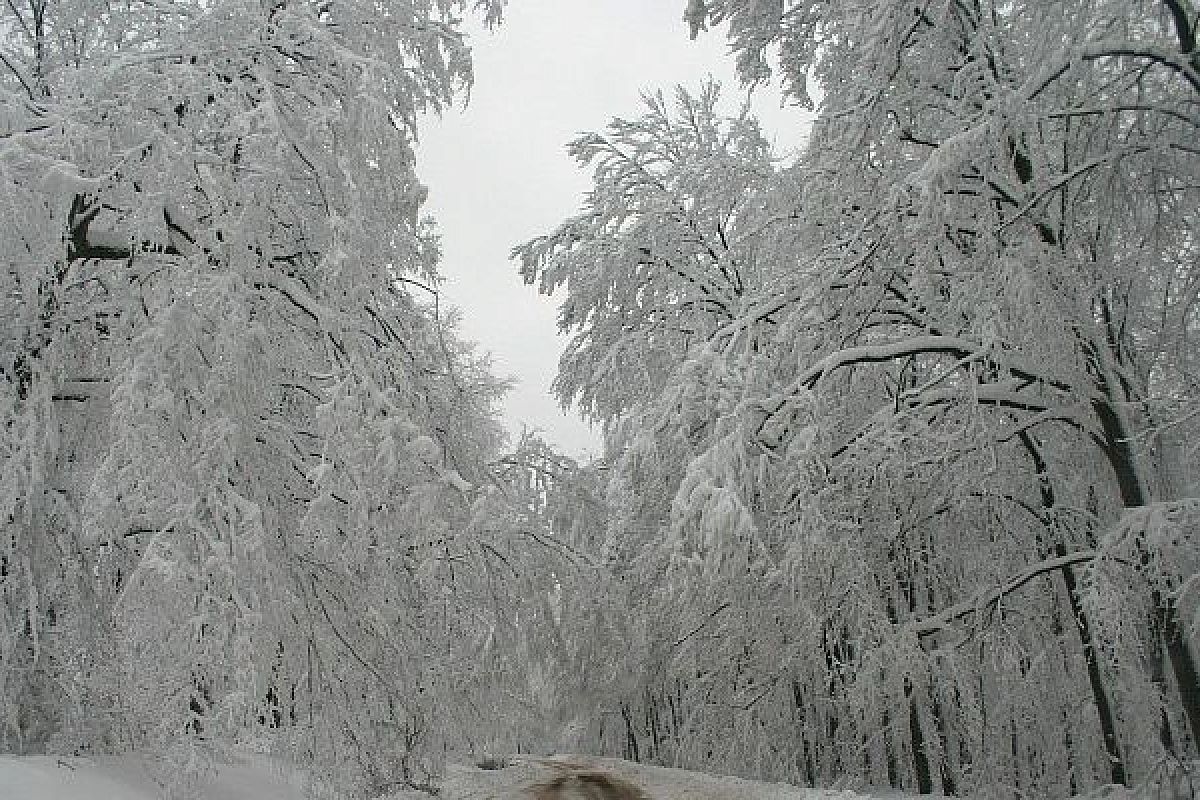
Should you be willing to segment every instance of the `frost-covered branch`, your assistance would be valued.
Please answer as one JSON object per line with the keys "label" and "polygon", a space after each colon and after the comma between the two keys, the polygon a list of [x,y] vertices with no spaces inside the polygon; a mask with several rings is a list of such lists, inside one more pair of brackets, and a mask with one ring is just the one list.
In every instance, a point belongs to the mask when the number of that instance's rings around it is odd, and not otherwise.
{"label": "frost-covered branch", "polygon": [[999,605],[1006,597],[1038,577],[1073,565],[1091,562],[1099,556],[1096,550],[1085,550],[1038,562],[999,586],[981,592],[971,599],[950,607],[935,615],[911,624],[908,628],[916,635],[922,637],[939,633],[954,622],[971,615],[981,615],[991,608]]}

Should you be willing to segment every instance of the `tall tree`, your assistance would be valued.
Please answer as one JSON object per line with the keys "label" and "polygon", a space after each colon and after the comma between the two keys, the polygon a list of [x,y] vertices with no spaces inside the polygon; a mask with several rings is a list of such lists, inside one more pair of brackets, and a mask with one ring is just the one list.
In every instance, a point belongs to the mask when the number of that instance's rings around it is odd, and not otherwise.
{"label": "tall tree", "polygon": [[[597,412],[609,424],[616,534],[631,542],[644,578],[667,584],[651,619],[655,673],[681,682],[693,757],[818,782],[851,775],[930,791],[993,783],[1065,793],[1101,781],[1145,779],[1164,749],[1186,755],[1196,742],[1194,640],[1180,621],[1193,607],[1185,588],[1194,576],[1196,483],[1182,454],[1196,427],[1196,151],[1195,20],[1172,3],[961,3],[894,4],[695,2],[687,5],[693,29],[726,24],[745,79],[765,79],[775,52],[790,94],[806,104],[810,79],[824,92],[812,140],[799,163],[754,185],[710,179],[689,214],[722,213],[720,197],[773,197],[773,210],[742,229],[759,271],[728,316],[675,343],[663,370],[620,383],[617,358],[580,363],[570,349],[559,382],[567,400],[608,385],[634,387]],[[610,227],[588,226],[590,208],[555,233],[556,250],[536,241],[520,251],[525,271],[568,288],[563,320],[591,352],[622,354],[645,346],[644,325],[672,306],[652,293],[593,291],[634,264],[629,243],[648,206],[600,169],[594,198],[621,197],[630,211]],[[693,285],[665,260],[641,283],[677,281],[682,297]],[[1072,716],[1081,703],[1096,709],[1084,728]],[[669,247],[693,241],[684,231],[668,231]]]}
{"label": "tall tree", "polygon": [[[889,7],[871,27],[852,9],[795,4],[776,16],[732,2],[692,6],[694,25],[729,19],[749,77],[770,41],[783,42],[786,79],[801,99],[807,71],[814,68],[829,91],[811,158],[834,179],[809,186],[820,202],[853,186],[886,198],[883,204],[858,196],[836,207],[859,230],[851,241],[852,261],[833,253],[856,290],[846,293],[850,336],[801,374],[793,385],[811,388],[835,371],[872,363],[897,364],[950,358],[956,364],[899,393],[895,405],[909,411],[943,404],[955,392],[971,391],[971,400],[1005,410],[1013,427],[1002,438],[1022,442],[1041,481],[1051,480],[1033,442],[1048,428],[1057,447],[1096,454],[1112,472],[1077,486],[1112,500],[1109,508],[1133,509],[1179,499],[1180,486],[1167,473],[1179,443],[1158,435],[1195,418],[1195,357],[1174,355],[1197,331],[1191,306],[1196,220],[1194,114],[1197,98],[1193,19],[1173,3],[1019,7],[953,3]],[[1170,596],[1151,588],[1151,649],[1163,637],[1193,738],[1200,720],[1195,661]],[[972,364],[985,365],[989,374],[953,385]],[[844,33],[836,46],[820,51],[818,41]],[[1169,748],[1173,737],[1165,716],[1159,736]]]}
{"label": "tall tree", "polygon": [[[495,23],[503,2],[252,0],[89,3],[32,1],[4,7],[1,166],[5,200],[3,378],[3,547],[0,563],[0,747],[22,751],[166,746],[182,738],[219,743],[257,725],[302,757],[335,765],[328,776],[367,786],[426,782],[445,749],[477,723],[440,711],[460,687],[452,678],[494,606],[472,586],[487,555],[470,542],[494,534],[472,522],[502,435],[492,405],[502,388],[436,307],[437,237],[419,212],[425,193],[415,174],[412,146],[418,114],[444,107],[472,78],[458,15],[473,8]],[[483,605],[450,602],[457,592]]]}

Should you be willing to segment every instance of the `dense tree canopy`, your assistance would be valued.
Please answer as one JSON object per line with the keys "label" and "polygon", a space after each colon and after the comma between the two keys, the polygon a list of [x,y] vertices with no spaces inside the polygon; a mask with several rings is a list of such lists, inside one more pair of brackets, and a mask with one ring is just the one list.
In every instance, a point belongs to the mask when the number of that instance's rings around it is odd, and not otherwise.
{"label": "dense tree canopy", "polygon": [[564,748],[805,783],[1061,797],[1104,783],[1152,782],[1196,754],[1200,737],[1200,596],[1200,272],[1200,70],[1196,11],[1183,0],[688,1],[691,32],[724,29],[747,84],[780,78],[790,99],[816,109],[815,129],[800,156],[777,158],[747,108],[728,113],[716,84],[644,96],[644,109],[569,145],[594,180],[580,213],[513,251],[525,280],[562,297],[560,327],[569,337],[555,389],[605,430],[605,459],[581,466],[528,433],[507,451],[494,404],[505,389],[439,302],[438,243],[412,150],[420,114],[445,108],[472,83],[462,17],[497,23],[505,0],[15,0],[0,6],[0,283],[0,751],[75,753],[148,749],[167,755],[169,789],[184,791],[227,746],[270,748],[313,766],[329,784],[364,792],[433,786],[446,756]]}
{"label": "dense tree canopy", "polygon": [[[503,2],[266,0],[82,2],[34,0],[4,6],[0,122],[3,282],[0,604],[0,748],[22,752],[160,748],[194,760],[196,742],[215,746],[258,735],[308,761],[324,762],[329,780],[363,788],[427,782],[449,746],[485,745],[491,731],[468,709],[503,676],[478,667],[481,637],[503,638],[520,597],[536,596],[537,560],[524,565],[519,515],[526,496],[504,491],[495,467],[502,436],[492,407],[503,388],[436,304],[438,239],[419,211],[426,191],[416,179],[412,146],[418,114],[444,107],[472,78],[459,15],[473,10],[495,23]],[[514,564],[520,576],[496,580],[496,570]],[[522,687],[503,689],[518,704]]]}
{"label": "dense tree canopy", "polygon": [[1182,3],[795,2],[691,1],[685,12],[694,32],[725,24],[745,81],[763,80],[778,70],[792,99],[811,106],[810,86],[822,90],[815,129],[796,163],[773,164],[747,118],[719,119],[712,86],[681,97],[673,115],[653,96],[643,117],[571,145],[596,178],[581,214],[516,251],[527,280],[567,290],[559,324],[574,336],[561,365],[559,392],[606,425],[612,538],[629,557],[616,569],[649,589],[629,597],[631,613],[644,616],[646,639],[632,657],[639,682],[614,689],[625,734],[596,744],[644,756],[813,782],[848,780],[943,791],[1004,786],[1062,796],[1097,783],[1147,780],[1165,757],[1194,755],[1200,732],[1194,618],[1199,505],[1195,445],[1200,408],[1196,137],[1200,97],[1195,13]]}

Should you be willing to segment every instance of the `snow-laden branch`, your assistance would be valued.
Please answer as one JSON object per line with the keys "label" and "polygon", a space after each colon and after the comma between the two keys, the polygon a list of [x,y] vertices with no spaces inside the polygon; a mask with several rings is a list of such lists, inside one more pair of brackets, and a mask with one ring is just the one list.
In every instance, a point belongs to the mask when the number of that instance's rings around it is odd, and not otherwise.
{"label": "snow-laden branch", "polygon": [[969,399],[981,405],[1028,412],[1030,416],[1022,418],[1012,427],[1005,429],[995,441],[1005,442],[1040,425],[1052,422],[1062,422],[1086,434],[1099,445],[1103,446],[1103,431],[1094,425],[1085,405],[1077,404],[1059,406],[1015,390],[1011,380],[995,384],[974,385],[961,388],[946,388],[911,390],[900,395],[898,402],[891,402],[871,414],[867,421],[829,454],[835,458],[842,456],[858,442],[863,440],[877,425],[900,414],[941,406],[963,399]]}
{"label": "snow-laden branch", "polygon": [[1060,390],[1068,391],[1074,387],[1064,381],[1045,375],[1008,353],[988,350],[979,343],[963,337],[935,334],[910,337],[891,342],[845,348],[829,354],[803,372],[793,383],[796,388],[813,389],[825,377],[839,369],[866,363],[880,363],[919,355],[942,354],[954,356],[963,364],[988,359],[995,361],[1000,369],[1026,385],[1036,383],[1048,385]]}
{"label": "snow-laden branch", "polygon": [[324,327],[328,328],[337,314],[318,301],[308,290],[301,281],[279,274],[268,273],[264,270],[260,278],[263,286],[274,290],[280,294],[298,309],[307,315],[315,322]]}
{"label": "snow-laden branch", "polygon": [[878,363],[921,354],[939,353],[952,355],[961,359],[969,357],[982,357],[978,343],[961,337],[929,335],[909,338],[889,343],[857,346],[843,349],[830,354],[803,372],[793,383],[798,387],[812,390],[827,375],[841,368],[864,363]]}
{"label": "snow-laden branch", "polygon": [[1146,60],[1163,66],[1181,76],[1200,95],[1200,75],[1189,59],[1189,54],[1183,54],[1137,41],[1110,41],[1088,44],[1069,51],[1025,84],[1017,94],[1028,101],[1035,98],[1078,63],[1122,56]]}
{"label": "snow-laden branch", "polygon": [[919,637],[932,635],[942,630],[957,620],[972,614],[979,614],[987,608],[996,605],[1005,597],[1039,576],[1077,564],[1093,561],[1098,555],[1096,550],[1085,550],[1038,562],[1000,586],[992,588],[980,593],[970,600],[956,604],[931,617],[911,624],[908,628]]}
{"label": "snow-laden branch", "polygon": [[[1067,394],[1073,393],[1073,387],[1065,381],[1042,375],[1006,353],[997,354],[980,344],[964,337],[929,334],[890,342],[845,348],[829,354],[805,370],[779,395],[767,412],[760,429],[766,426],[767,421],[787,408],[791,397],[815,389],[821,380],[837,370],[862,364],[894,361],[919,355],[942,354],[954,357],[956,362],[920,387],[901,393],[889,407],[872,416],[872,421],[863,427],[835,451],[835,455],[843,453],[884,415],[890,416],[898,412],[948,403],[961,398],[969,398],[981,405],[999,407],[1041,415],[1034,425],[1053,419],[1063,421],[1089,434],[1095,440],[1099,434],[1088,424],[1088,417],[1078,414],[1078,407],[1058,405],[1024,390],[1033,385],[1042,385]],[[967,367],[971,362],[994,360],[1005,379],[957,388],[937,387],[954,372]]]}
{"label": "snow-laden branch", "polygon": [[1155,147],[1140,146],[1110,150],[1077,166],[1071,170],[1048,181],[1047,185],[1035,194],[1012,216],[1000,225],[996,232],[1003,231],[1027,216],[1049,195],[1096,168],[1117,160],[1142,154],[1166,146],[1159,142]]}

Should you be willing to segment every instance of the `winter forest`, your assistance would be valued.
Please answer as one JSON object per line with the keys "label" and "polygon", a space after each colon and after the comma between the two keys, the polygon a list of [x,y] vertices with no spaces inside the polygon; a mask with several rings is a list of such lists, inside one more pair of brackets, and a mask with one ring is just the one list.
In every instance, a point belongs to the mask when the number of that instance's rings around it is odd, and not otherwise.
{"label": "winter forest", "polygon": [[1155,787],[1200,756],[1200,16],[1190,0],[678,0],[682,37],[723,37],[745,86],[772,84],[816,116],[802,151],[781,157],[749,111],[728,113],[739,86],[663,87],[567,145],[593,186],[552,230],[514,247],[507,267],[556,300],[566,345],[554,383],[559,399],[603,431],[602,455],[577,461],[537,434],[509,436],[496,408],[507,387],[439,298],[441,240],[414,153],[422,119],[464,101],[474,79],[467,23],[479,20],[502,37],[506,0],[3,0],[0,20],[0,753],[154,754],[181,793],[227,752],[250,747],[315,771],[331,796],[376,796],[401,787],[435,793],[447,763],[512,753],[585,753],[778,782],[990,798],[1063,798],[1114,784]]}

